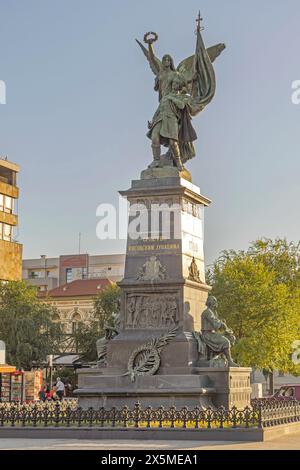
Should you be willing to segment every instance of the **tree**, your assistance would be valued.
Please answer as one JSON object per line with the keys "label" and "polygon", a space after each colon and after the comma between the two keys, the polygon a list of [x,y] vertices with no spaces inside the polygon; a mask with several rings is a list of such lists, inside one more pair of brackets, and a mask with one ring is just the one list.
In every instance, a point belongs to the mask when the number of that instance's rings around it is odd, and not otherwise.
{"label": "tree", "polygon": [[114,326],[114,318],[120,309],[120,288],[115,284],[111,285],[98,294],[94,301],[94,320],[88,324],[83,323],[79,323],[74,334],[74,341],[82,359],[92,362],[97,360],[96,341],[105,334],[105,326]]}
{"label": "tree", "polygon": [[296,289],[300,287],[300,242],[296,244],[293,242],[288,243],[286,239],[275,239],[275,240],[264,238],[265,239],[260,239],[251,244],[248,253],[255,260],[260,261],[272,271],[276,277],[276,281],[278,284],[282,283]]}
{"label": "tree", "polygon": [[232,250],[223,252],[208,275],[212,288],[212,294],[218,298],[220,316],[224,318],[236,334],[237,342],[233,349],[233,355],[239,364],[267,370],[271,373],[274,369],[296,374],[300,373],[300,368],[291,361],[294,341],[300,339],[300,274],[299,263],[300,255],[299,246],[280,239],[273,241],[269,239],[261,239],[251,244],[247,251],[236,251]]}
{"label": "tree", "polygon": [[60,377],[62,381],[66,384],[66,382],[70,382],[74,387],[76,384],[76,373],[74,369],[69,367],[59,366],[61,367],[57,367],[53,373],[53,382],[55,383],[58,377]]}
{"label": "tree", "polygon": [[120,288],[116,284],[112,284],[101,292],[95,299],[94,306],[94,315],[97,320],[99,324],[100,331],[104,331],[104,325],[114,326],[114,315],[118,313],[120,309]]}
{"label": "tree", "polygon": [[87,324],[80,322],[78,323],[76,329],[73,334],[73,341],[76,346],[76,350],[81,358],[79,359],[89,362],[93,362],[97,360],[96,342],[103,334],[102,330],[100,329],[98,321],[93,321]]}
{"label": "tree", "polygon": [[40,366],[46,359],[47,354],[55,353],[58,349],[61,333],[60,326],[52,322],[52,318],[55,312],[53,308],[38,299],[36,288],[27,285],[23,282],[10,282],[6,283],[0,283],[0,337],[6,344],[7,362],[20,368],[30,369],[34,366]]}

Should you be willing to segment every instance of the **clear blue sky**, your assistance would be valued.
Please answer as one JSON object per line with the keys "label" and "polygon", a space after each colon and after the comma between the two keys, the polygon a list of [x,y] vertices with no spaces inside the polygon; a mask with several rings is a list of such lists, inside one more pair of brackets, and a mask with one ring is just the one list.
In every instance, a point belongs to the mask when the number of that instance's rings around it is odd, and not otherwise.
{"label": "clear blue sky", "polygon": [[291,103],[291,82],[300,78],[300,0],[190,0],[185,2],[177,0],[117,0],[0,0],[0,78],[7,84],[7,105],[0,105],[0,154],[6,154],[22,167],[19,183],[21,188],[19,240],[23,243],[25,258],[76,252],[78,245],[78,232],[82,232],[82,250],[91,253],[123,252],[125,242],[100,242],[95,235],[97,205],[102,202],[117,203],[118,189],[126,189],[151,160],[149,141],[145,136],[147,120],[151,118],[157,105],[157,97],[153,91],[153,76],[133,38],[141,38],[148,31],[157,31],[159,38],[156,48],[157,54],[171,53],[177,63],[192,53],[195,47],[194,20],[200,6],[205,26],[204,39],[207,46],[224,41],[228,47],[216,63],[218,89],[214,102],[193,122],[198,134],[197,157],[189,165],[194,181],[214,203],[206,210],[205,227],[205,249],[207,263],[211,263],[224,248],[245,249],[251,241],[261,236],[285,236],[291,240],[299,240],[300,107]]}

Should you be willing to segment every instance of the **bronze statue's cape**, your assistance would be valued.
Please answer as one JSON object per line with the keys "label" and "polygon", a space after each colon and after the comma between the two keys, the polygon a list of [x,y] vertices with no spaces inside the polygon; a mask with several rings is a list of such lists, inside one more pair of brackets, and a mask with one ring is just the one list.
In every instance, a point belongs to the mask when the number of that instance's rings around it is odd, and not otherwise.
{"label": "bronze statue's cape", "polygon": [[[180,64],[178,68],[179,73],[183,73],[186,80],[190,78],[186,73],[192,74],[192,79],[189,88],[191,95],[189,102],[182,112],[181,120],[179,124],[179,144],[183,163],[195,156],[195,151],[193,143],[198,137],[191,123],[191,117],[195,116],[205,108],[215,96],[216,84],[215,74],[210,56],[204,45],[200,30],[199,28],[197,31],[197,41],[195,55],[187,59]],[[223,49],[221,45],[217,45],[218,51]],[[192,68],[188,65],[189,61],[193,63]]]}
{"label": "bronze statue's cape", "polygon": [[186,107],[182,113],[181,120],[179,126],[179,144],[182,161],[184,163],[195,156],[195,149],[193,143],[197,139],[197,135],[192,125],[191,118],[189,111]]}

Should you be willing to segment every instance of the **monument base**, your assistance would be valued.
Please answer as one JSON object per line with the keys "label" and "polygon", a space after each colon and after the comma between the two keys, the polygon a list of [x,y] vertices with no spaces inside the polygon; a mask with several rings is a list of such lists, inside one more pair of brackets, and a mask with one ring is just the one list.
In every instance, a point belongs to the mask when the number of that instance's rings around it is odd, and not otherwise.
{"label": "monument base", "polygon": [[235,406],[240,410],[250,405],[251,390],[250,383],[251,368],[226,368],[222,369],[206,368],[192,368],[189,374],[170,375],[166,373],[153,376],[138,376],[133,383],[129,376],[119,375],[109,375],[107,368],[83,369],[78,372],[79,378],[79,389],[75,392],[79,400],[79,406],[85,409],[91,407],[95,409],[102,407],[109,409],[113,407],[121,408],[125,406],[132,408],[138,401],[142,407],[150,406],[154,408],[161,406],[168,408],[174,406],[179,409],[185,407],[193,408],[197,406],[203,409],[223,407],[229,409]]}
{"label": "monument base", "polygon": [[[143,406],[157,408],[162,405],[166,408],[174,406],[179,409],[184,407],[217,408],[223,406],[228,409],[234,406],[241,409],[250,404],[251,389],[250,384],[250,369],[209,367],[199,361],[199,346],[193,333],[202,329],[201,313],[205,309],[210,288],[206,283],[203,244],[203,209],[210,204],[210,200],[201,195],[200,188],[190,182],[187,174],[162,161],[159,167],[151,166],[142,172],[141,179],[132,181],[130,189],[119,193],[128,199],[130,206],[128,235],[124,278],[119,284],[121,291],[120,320],[117,335],[106,344],[106,367],[79,371],[79,389],[75,392],[79,399],[79,406],[86,409],[90,407],[121,408],[125,406],[132,408],[138,402]],[[138,237],[134,237],[137,212],[143,215],[143,225],[140,218]]]}

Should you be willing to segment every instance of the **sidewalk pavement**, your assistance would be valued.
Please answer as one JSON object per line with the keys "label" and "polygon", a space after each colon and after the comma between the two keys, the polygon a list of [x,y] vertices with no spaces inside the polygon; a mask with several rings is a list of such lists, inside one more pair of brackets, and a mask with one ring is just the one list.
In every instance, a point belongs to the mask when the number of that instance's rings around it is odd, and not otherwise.
{"label": "sidewalk pavement", "polygon": [[8,439],[4,438],[0,440],[0,449],[13,450],[100,450],[157,450],[186,450],[190,451],[197,450],[300,450],[300,433],[298,433],[267,442],[251,442],[247,443],[241,442],[225,442],[207,441],[203,442],[195,441],[153,441],[121,440],[117,442],[110,440],[93,440],[61,439]]}

